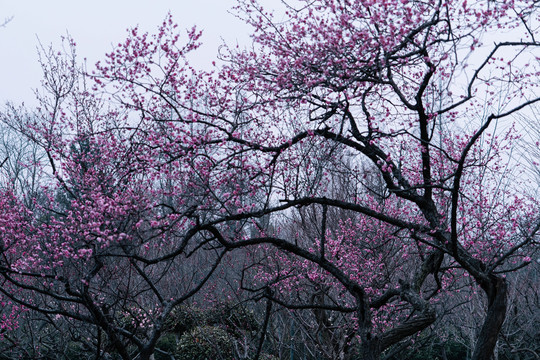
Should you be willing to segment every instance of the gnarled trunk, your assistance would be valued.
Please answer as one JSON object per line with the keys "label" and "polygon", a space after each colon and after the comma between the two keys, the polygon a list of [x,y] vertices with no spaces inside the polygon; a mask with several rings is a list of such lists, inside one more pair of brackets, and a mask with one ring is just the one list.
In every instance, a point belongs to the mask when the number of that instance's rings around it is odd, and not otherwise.
{"label": "gnarled trunk", "polygon": [[491,276],[489,285],[483,287],[488,297],[488,306],[486,316],[479,336],[475,348],[472,360],[488,360],[492,359],[494,349],[496,345],[499,333],[505,320],[507,305],[507,284],[504,278],[496,276]]}
{"label": "gnarled trunk", "polygon": [[367,341],[362,343],[361,348],[361,357],[359,357],[363,360],[380,360],[381,350],[379,345],[379,341],[377,339],[373,339],[369,341]]}

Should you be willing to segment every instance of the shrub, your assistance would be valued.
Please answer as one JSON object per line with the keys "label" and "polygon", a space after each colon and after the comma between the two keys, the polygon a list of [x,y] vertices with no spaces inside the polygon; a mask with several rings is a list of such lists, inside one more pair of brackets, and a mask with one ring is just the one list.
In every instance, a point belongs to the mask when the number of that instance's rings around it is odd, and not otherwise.
{"label": "shrub", "polygon": [[184,333],[179,340],[175,355],[175,359],[180,360],[212,360],[216,359],[227,360],[233,360],[234,348],[233,339],[223,328],[212,326],[201,326],[195,328],[189,332]]}
{"label": "shrub", "polygon": [[174,332],[181,335],[189,331],[198,326],[206,325],[206,316],[205,311],[195,307],[189,306],[179,306],[174,309],[171,313],[165,325],[166,331]]}
{"label": "shrub", "polygon": [[226,303],[222,303],[213,308],[208,310],[206,317],[209,325],[219,325],[226,326],[227,331],[238,337],[240,331],[255,331],[259,328],[254,312],[242,304],[234,305]]}
{"label": "shrub", "polygon": [[172,358],[171,356],[166,354],[166,353],[170,354],[174,354],[177,348],[177,336],[172,333],[168,333],[161,336],[157,342],[156,346],[156,350],[154,353],[155,360],[171,360]]}

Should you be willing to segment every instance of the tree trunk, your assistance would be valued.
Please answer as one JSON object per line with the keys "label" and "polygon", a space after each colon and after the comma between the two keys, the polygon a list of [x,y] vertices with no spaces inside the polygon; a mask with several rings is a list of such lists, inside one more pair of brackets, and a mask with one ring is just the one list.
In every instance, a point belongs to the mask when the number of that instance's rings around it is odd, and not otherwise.
{"label": "tree trunk", "polygon": [[475,348],[473,355],[472,360],[488,360],[492,359],[493,354],[498,338],[499,333],[505,320],[507,305],[507,284],[504,278],[496,276],[491,276],[489,284],[483,288],[488,297],[488,306],[486,316],[479,336]]}
{"label": "tree trunk", "polygon": [[380,358],[381,352],[379,344],[379,342],[377,339],[373,339],[373,340],[365,342],[362,343],[361,348],[361,357],[359,357],[363,360],[379,360]]}

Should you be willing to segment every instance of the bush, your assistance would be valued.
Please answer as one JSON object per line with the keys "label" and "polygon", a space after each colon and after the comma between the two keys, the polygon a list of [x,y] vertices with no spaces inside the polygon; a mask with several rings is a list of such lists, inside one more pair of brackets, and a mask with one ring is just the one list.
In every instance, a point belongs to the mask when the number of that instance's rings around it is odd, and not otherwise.
{"label": "bush", "polygon": [[221,303],[212,308],[204,309],[188,306],[181,306],[174,309],[171,313],[165,325],[166,332],[173,332],[180,335],[191,330],[196,327],[205,325],[223,327],[236,336],[241,331],[256,331],[259,327],[254,313],[246,307],[242,305],[234,305],[227,303]]}
{"label": "bush", "polygon": [[171,313],[165,325],[166,331],[176,333],[181,335],[189,331],[198,326],[206,325],[206,315],[204,311],[198,308],[189,306],[179,306],[174,309]]}
{"label": "bush", "polygon": [[443,353],[445,353],[445,359],[450,360],[460,360],[467,359],[468,350],[466,346],[460,343],[455,341],[449,340],[443,344],[439,344],[430,346],[426,346],[422,348],[416,350],[406,359],[415,360],[426,360],[443,359]]}
{"label": "bush", "polygon": [[223,328],[212,326],[200,326],[182,335],[178,343],[175,355],[175,359],[180,360],[212,360],[216,359],[227,360],[233,360],[234,350],[233,339]]}
{"label": "bush", "polygon": [[156,346],[156,350],[154,353],[155,360],[171,360],[172,358],[171,356],[163,353],[174,354],[177,348],[177,337],[174,333],[169,333],[161,336],[157,342]]}
{"label": "bush", "polygon": [[227,331],[238,337],[240,331],[254,331],[258,330],[259,326],[254,313],[243,305],[235,305],[224,303],[222,303],[211,309],[207,310],[206,316],[208,325],[219,325],[226,326]]}

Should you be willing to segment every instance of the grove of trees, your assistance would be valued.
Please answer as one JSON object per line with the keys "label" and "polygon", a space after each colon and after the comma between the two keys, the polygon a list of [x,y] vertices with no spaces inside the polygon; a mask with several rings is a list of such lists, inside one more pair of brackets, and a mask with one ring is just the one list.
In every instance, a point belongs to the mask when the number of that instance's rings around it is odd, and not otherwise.
{"label": "grove of trees", "polygon": [[214,71],[199,70],[188,58],[200,45],[201,31],[179,29],[170,14],[152,35],[135,28],[92,69],[79,64],[73,39],[64,39],[62,50],[43,47],[39,55],[44,75],[37,109],[8,104],[1,111],[0,193],[0,358],[155,359],[435,359],[537,359],[540,354],[538,233],[540,229],[539,167],[537,161],[540,122],[537,111],[540,77],[540,5],[537,1],[507,0],[305,0],[283,1],[275,14],[254,0],[240,0],[234,11],[253,28],[250,48],[222,47]]}

